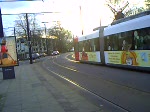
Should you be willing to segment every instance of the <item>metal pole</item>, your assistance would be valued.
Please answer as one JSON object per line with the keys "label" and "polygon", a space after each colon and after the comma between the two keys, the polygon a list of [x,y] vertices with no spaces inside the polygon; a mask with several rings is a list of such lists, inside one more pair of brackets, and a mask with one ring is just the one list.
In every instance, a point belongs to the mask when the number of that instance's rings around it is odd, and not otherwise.
{"label": "metal pole", "polygon": [[80,22],[82,30],[81,34],[82,33],[83,36],[84,30],[83,32],[84,28],[83,23],[82,10],[80,5]]}
{"label": "metal pole", "polygon": [[45,38],[46,36],[46,24],[44,24],[45,28]]}
{"label": "metal pole", "polygon": [[53,51],[53,41],[52,43],[53,39],[51,37],[51,54]]}
{"label": "metal pole", "polygon": [[27,28],[27,36],[29,44],[29,51],[30,63],[30,64],[34,63],[32,61],[32,57],[31,44],[31,38],[29,32],[29,27],[28,18],[28,14],[26,12],[26,16]]}
{"label": "metal pole", "polygon": [[16,36],[15,31],[15,26],[14,29],[14,36]]}
{"label": "metal pole", "polygon": [[3,26],[2,19],[1,8],[0,9],[0,38],[4,37]]}

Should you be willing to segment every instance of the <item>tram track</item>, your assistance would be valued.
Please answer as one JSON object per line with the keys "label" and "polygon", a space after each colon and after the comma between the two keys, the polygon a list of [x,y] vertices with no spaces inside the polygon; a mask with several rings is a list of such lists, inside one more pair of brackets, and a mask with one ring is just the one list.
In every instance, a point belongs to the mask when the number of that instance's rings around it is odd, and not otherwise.
{"label": "tram track", "polygon": [[[92,77],[92,80],[96,80],[96,79],[100,81],[100,82],[102,82],[107,85],[115,86],[115,88],[117,87],[122,88],[122,89],[124,92],[123,88],[128,91],[133,92],[135,94],[137,93],[143,95],[141,94],[145,94],[149,96],[149,92],[145,91],[135,88],[118,83],[115,82],[110,80],[105,79],[99,76],[100,77],[98,77],[94,75],[91,76],[90,74],[79,71],[77,69],[73,69],[76,67],[72,66],[70,67],[68,64],[64,63],[58,63],[59,59],[58,57],[54,57],[49,59],[49,61],[45,62],[43,63],[48,65],[47,66],[46,69],[52,73],[57,77],[63,79],[63,80],[72,84],[89,93],[95,97],[100,100],[102,100],[114,106],[115,107],[119,108],[124,111],[126,112],[130,112],[133,111],[133,110],[121,104],[115,101],[111,98],[109,98],[103,94],[100,93],[104,90],[98,89],[100,90],[97,94],[97,91],[93,90],[93,88],[84,85],[84,82],[76,81],[78,80],[74,77],[75,78],[71,77],[75,75],[69,75],[69,74],[74,72],[74,74],[84,74],[82,78],[82,79],[86,77],[86,76],[91,79]],[[71,72],[64,72],[64,73],[61,71],[66,71],[66,69],[70,71]],[[47,62],[48,62],[50,61],[51,64],[49,65]],[[60,60],[63,62],[65,62],[62,59]],[[89,82],[88,86],[90,84]],[[58,69],[58,73],[57,71]],[[101,83],[99,83],[101,84],[103,83]],[[116,95],[115,97],[117,97]]]}
{"label": "tram track", "polygon": [[[52,73],[59,78],[60,78],[68,82],[82,90],[97,98],[99,100],[101,100],[112,105],[116,108],[117,108],[122,112],[131,112],[131,111],[119,105],[108,99],[104,97],[99,95],[92,91],[87,88],[84,87],[78,83],[68,78],[61,74],[57,73],[54,71],[49,68],[51,67],[47,67],[46,68],[45,63],[43,63],[44,68],[45,68],[50,72]],[[97,106],[99,106],[98,104]]]}
{"label": "tram track", "polygon": [[[92,76],[94,77],[102,80],[110,83],[113,84],[117,85],[128,88],[129,89],[135,90],[141,92],[148,94],[150,94],[150,92],[149,91],[145,91],[140,89],[129,86],[118,83],[111,80],[105,79],[100,76]],[[56,63],[55,59],[53,59],[53,63],[58,66],[72,71],[83,74],[90,76],[91,75],[83,72],[82,72],[70,67],[61,65],[61,64]],[[69,59],[69,61],[70,61],[70,60]]]}

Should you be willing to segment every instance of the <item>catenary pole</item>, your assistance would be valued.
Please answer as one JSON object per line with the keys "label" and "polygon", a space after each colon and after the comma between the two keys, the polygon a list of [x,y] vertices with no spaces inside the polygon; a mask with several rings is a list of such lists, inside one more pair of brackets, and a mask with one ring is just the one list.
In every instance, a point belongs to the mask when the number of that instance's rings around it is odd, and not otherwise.
{"label": "catenary pole", "polygon": [[32,52],[31,39],[29,32],[29,25],[28,18],[28,14],[26,12],[26,17],[27,29],[27,37],[29,45],[29,51],[30,63],[31,65],[33,63],[32,58]]}

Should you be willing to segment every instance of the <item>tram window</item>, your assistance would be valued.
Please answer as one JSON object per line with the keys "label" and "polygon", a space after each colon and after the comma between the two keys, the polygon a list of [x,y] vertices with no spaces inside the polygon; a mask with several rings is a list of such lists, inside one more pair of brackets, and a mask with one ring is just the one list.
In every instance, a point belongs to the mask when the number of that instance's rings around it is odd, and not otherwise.
{"label": "tram window", "polygon": [[114,34],[116,35],[112,35],[111,39],[112,37],[111,42],[112,50],[116,50],[114,51],[118,50],[119,45],[117,44],[119,44],[118,41],[118,34]]}
{"label": "tram window", "polygon": [[118,40],[118,35],[116,33],[115,35],[111,35],[106,37],[105,40],[105,50],[113,51],[116,50],[114,51],[118,50],[119,46],[118,43],[119,45]]}
{"label": "tram window", "polygon": [[134,31],[134,35],[135,47],[136,50],[150,50],[150,28],[146,28],[142,29]]}
{"label": "tram window", "polygon": [[110,51],[112,50],[112,45],[111,41],[112,43],[111,38],[110,36],[107,36],[107,45],[106,43],[107,47],[106,49]]}
{"label": "tram window", "polygon": [[108,49],[107,44],[107,37],[104,37],[104,50],[107,51],[108,50],[107,47]]}
{"label": "tram window", "polygon": [[95,51],[100,51],[100,42],[99,38],[95,38],[94,41],[95,47]]}
{"label": "tram window", "polygon": [[109,36],[108,36],[104,38],[104,44],[105,42],[104,47],[104,48],[107,52],[107,50],[111,50],[110,45],[111,44]]}
{"label": "tram window", "polygon": [[92,50],[92,40],[88,40],[87,43],[88,41],[88,52],[91,52]]}
{"label": "tram window", "polygon": [[100,49],[99,44],[99,40],[97,37],[96,39],[84,40],[86,41],[79,42],[79,51],[82,52],[83,51],[88,52],[99,51]]}
{"label": "tram window", "polygon": [[80,52],[84,51],[83,44],[83,42],[79,42],[79,52]]}
{"label": "tram window", "polygon": [[92,52],[96,50],[95,49],[94,39],[91,39],[90,43],[91,45],[91,49],[90,49]]}
{"label": "tram window", "polygon": [[133,50],[134,48],[134,47],[133,43],[134,45],[133,41],[134,37],[133,39],[133,32],[131,31],[129,32],[124,32],[120,34],[119,39],[119,49],[124,50]]}
{"label": "tram window", "polygon": [[91,51],[90,48],[91,50],[90,40],[86,40],[86,42],[85,40],[83,44],[84,46],[84,51],[86,52],[90,52]]}

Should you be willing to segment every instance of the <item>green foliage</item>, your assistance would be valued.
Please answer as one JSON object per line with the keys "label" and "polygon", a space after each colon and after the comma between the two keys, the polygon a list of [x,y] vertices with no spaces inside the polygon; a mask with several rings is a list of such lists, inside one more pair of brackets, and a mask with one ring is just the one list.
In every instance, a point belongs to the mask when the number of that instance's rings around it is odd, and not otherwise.
{"label": "green foliage", "polygon": [[131,9],[130,9],[126,12],[125,13],[126,18],[127,17],[133,15],[135,15],[144,11],[146,10],[142,7],[138,7],[140,8],[136,7]]}
{"label": "green foliage", "polygon": [[56,26],[50,29],[48,29],[49,36],[56,36],[57,37],[55,42],[55,46],[53,46],[54,49],[52,50],[57,50],[61,52],[66,52],[72,49],[73,46],[72,35],[71,31],[69,31],[65,29],[64,28],[59,26]]}
{"label": "green foliage", "polygon": [[146,10],[150,10],[150,0],[145,0]]}
{"label": "green foliage", "polygon": [[[141,6],[141,7],[134,5],[129,5],[131,4],[127,5],[129,7],[124,7],[126,6],[123,7],[119,7],[123,9],[125,8],[126,9],[122,11],[125,16],[126,17],[140,13],[145,11],[145,10],[150,10],[150,0],[145,0],[145,1],[146,9],[145,8],[145,7]],[[123,2],[123,0],[112,0],[114,1],[108,0],[110,1],[109,4],[115,6],[117,6]]]}

